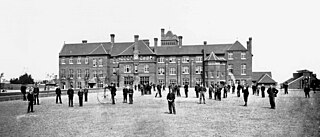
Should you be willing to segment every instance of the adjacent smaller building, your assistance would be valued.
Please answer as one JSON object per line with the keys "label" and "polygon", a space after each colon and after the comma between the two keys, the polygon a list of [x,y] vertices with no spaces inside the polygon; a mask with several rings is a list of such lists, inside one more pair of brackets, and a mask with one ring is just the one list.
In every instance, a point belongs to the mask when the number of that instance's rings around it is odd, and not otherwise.
{"label": "adjacent smaller building", "polygon": [[319,87],[319,81],[316,77],[316,74],[313,74],[313,72],[305,69],[303,70],[299,70],[295,73],[293,73],[293,77],[289,79],[282,83],[287,83],[289,89],[301,89],[305,87],[306,85]]}
{"label": "adjacent smaller building", "polygon": [[272,77],[272,73],[270,72],[253,72],[252,81],[254,83],[258,85],[263,85],[261,84],[268,85],[276,85],[277,83]]}

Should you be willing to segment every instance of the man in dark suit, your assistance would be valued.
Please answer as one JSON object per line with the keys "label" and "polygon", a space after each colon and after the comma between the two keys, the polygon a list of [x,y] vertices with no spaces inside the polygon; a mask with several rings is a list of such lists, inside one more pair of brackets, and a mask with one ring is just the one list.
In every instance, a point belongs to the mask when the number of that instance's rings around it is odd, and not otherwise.
{"label": "man in dark suit", "polygon": [[84,92],[85,98],[85,102],[89,101],[88,100],[88,91],[87,87],[85,87]]}
{"label": "man in dark suit", "polygon": [[271,85],[268,89],[267,92],[269,95],[269,100],[271,107],[271,109],[275,109],[276,105],[275,107],[275,97],[277,97],[278,90],[273,86],[275,85]]}
{"label": "man in dark suit", "polygon": [[58,104],[58,98],[60,100],[60,104],[62,104],[61,97],[61,90],[59,86],[56,88],[56,104]]}
{"label": "man in dark suit", "polygon": [[311,89],[310,89],[309,85],[306,85],[304,88],[305,96],[306,98],[310,98],[310,94],[309,93]]}
{"label": "man in dark suit", "polygon": [[173,113],[176,114],[175,107],[175,103],[174,102],[175,98],[175,94],[171,91],[173,90],[169,90],[169,93],[167,95],[167,99],[168,103],[169,113],[172,114],[172,109],[173,111]]}
{"label": "man in dark suit", "polygon": [[70,87],[67,91],[67,93],[69,101],[69,107],[73,107],[73,100],[74,92],[73,87],[71,84]]}
{"label": "man in dark suit", "polygon": [[206,90],[205,86],[201,85],[199,91],[200,89],[200,96],[199,100],[200,102],[199,103],[201,104],[201,100],[203,100],[203,103],[206,104],[205,101],[205,94]]}
{"label": "man in dark suit", "polygon": [[35,104],[39,105],[39,89],[37,85],[37,83],[36,83],[33,89],[34,95],[34,105],[37,105]]}
{"label": "man in dark suit", "polygon": [[288,83],[286,81],[283,85],[283,87],[286,95],[287,93],[288,95]]}
{"label": "man in dark suit", "polygon": [[127,103],[127,97],[128,91],[128,87],[125,85],[123,88],[123,103]]}
{"label": "man in dark suit", "polygon": [[33,109],[34,97],[32,89],[30,87],[28,94],[27,93],[27,98],[29,102],[28,105],[28,109],[27,113],[32,112],[34,112]]}
{"label": "man in dark suit", "polygon": [[237,87],[237,96],[240,97],[240,90],[242,89],[243,91],[243,88],[241,84],[240,86],[240,82]]}
{"label": "man in dark suit", "polygon": [[128,89],[129,99],[129,104],[133,104],[133,96],[134,90],[133,89],[133,85],[131,82],[130,85]]}
{"label": "man in dark suit", "polygon": [[249,88],[248,84],[245,84],[242,91],[243,92],[244,100],[245,103],[244,106],[247,106],[247,104],[249,93]]}
{"label": "man in dark suit", "polygon": [[112,104],[115,104],[115,98],[114,97],[116,96],[116,92],[117,90],[114,83],[112,83],[110,84],[112,85],[107,87],[109,88],[111,92],[111,96]]}
{"label": "man in dark suit", "polygon": [[23,100],[26,101],[27,101],[26,93],[28,92],[26,92],[27,88],[25,85],[22,85],[20,89],[22,94],[23,94]]}
{"label": "man in dark suit", "polygon": [[160,99],[162,97],[161,92],[161,84],[158,84],[157,87],[157,92],[155,96],[156,98],[159,93]]}
{"label": "man in dark suit", "polygon": [[80,88],[78,92],[79,102],[79,106],[82,107],[83,105],[83,95],[84,93],[81,87]]}
{"label": "man in dark suit", "polygon": [[264,84],[262,84],[260,89],[261,89],[262,98],[266,97],[265,96],[265,88]]}
{"label": "man in dark suit", "polygon": [[185,93],[187,99],[188,97],[188,84],[186,84],[184,85],[184,89]]}
{"label": "man in dark suit", "polygon": [[195,89],[196,94],[196,98],[199,98],[199,91],[200,87],[199,84],[196,84]]}

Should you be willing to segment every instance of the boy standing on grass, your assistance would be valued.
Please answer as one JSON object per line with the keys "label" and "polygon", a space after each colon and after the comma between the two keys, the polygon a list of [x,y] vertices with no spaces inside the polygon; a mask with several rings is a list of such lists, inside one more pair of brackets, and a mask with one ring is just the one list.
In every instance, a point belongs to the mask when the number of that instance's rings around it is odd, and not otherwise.
{"label": "boy standing on grass", "polygon": [[169,113],[172,114],[172,110],[173,108],[173,113],[176,114],[175,107],[175,102],[174,104],[175,96],[176,95],[172,92],[172,88],[170,91],[169,89],[169,92],[167,96],[168,105],[169,109]]}

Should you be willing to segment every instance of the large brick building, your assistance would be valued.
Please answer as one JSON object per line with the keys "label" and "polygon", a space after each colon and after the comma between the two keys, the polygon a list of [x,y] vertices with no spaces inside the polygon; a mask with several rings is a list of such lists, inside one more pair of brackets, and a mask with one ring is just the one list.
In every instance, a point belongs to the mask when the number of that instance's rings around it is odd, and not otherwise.
{"label": "large brick building", "polygon": [[[209,44],[205,41],[200,45],[182,45],[182,36],[178,36],[169,31],[166,34],[164,29],[161,29],[161,37],[159,46],[158,44],[158,38],[154,38],[154,45],[150,47],[149,40],[140,40],[137,34],[132,42],[116,42],[114,33],[110,35],[110,42],[89,43],[84,39],[82,43],[70,44],[64,44],[59,54],[59,74],[60,84],[63,88],[67,88],[71,85],[77,88],[87,86],[103,87],[106,83],[117,83],[118,86],[122,86],[134,80],[134,84],[145,83],[161,83],[167,85],[173,83],[181,85],[188,84],[193,87],[197,83],[201,83],[204,79],[206,84],[221,82],[239,82],[251,84],[252,72],[252,37],[247,42],[247,49],[238,41],[228,44]],[[204,69],[205,73],[202,73]]]}

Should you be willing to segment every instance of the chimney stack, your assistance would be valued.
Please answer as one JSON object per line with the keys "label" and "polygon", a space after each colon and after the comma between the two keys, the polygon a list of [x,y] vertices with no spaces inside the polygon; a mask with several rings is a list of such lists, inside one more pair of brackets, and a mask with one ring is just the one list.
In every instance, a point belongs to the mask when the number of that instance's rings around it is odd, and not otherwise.
{"label": "chimney stack", "polygon": [[249,41],[247,41],[247,49],[252,56],[252,37],[249,37]]}
{"label": "chimney stack", "polygon": [[111,43],[114,44],[115,40],[115,34],[110,34],[111,39]]}
{"label": "chimney stack", "polygon": [[207,45],[207,41],[205,41],[203,42],[205,46]]}
{"label": "chimney stack", "polygon": [[178,40],[179,44],[177,45],[182,46],[182,39],[183,37],[182,36],[178,36]]}
{"label": "chimney stack", "polygon": [[138,50],[138,47],[139,35],[134,35],[134,43],[135,41],[134,46],[134,50]]}
{"label": "chimney stack", "polygon": [[82,43],[87,43],[87,40],[82,40]]}
{"label": "chimney stack", "polygon": [[154,47],[157,47],[158,39],[159,38],[154,38]]}
{"label": "chimney stack", "polygon": [[165,35],[164,32],[165,34],[165,29],[163,28],[161,28],[161,39],[163,39]]}

